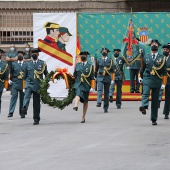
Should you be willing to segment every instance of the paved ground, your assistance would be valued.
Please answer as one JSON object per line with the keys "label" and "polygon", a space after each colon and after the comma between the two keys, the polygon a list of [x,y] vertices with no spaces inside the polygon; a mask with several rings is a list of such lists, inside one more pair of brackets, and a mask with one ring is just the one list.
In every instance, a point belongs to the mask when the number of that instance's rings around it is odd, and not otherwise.
{"label": "paved ground", "polygon": [[164,102],[161,103],[161,107],[159,111],[158,126],[152,126],[150,120],[150,114],[148,111],[147,115],[141,115],[138,109],[140,102],[125,102],[124,100],[121,111],[116,109],[115,103],[110,105],[109,113],[103,113],[102,108],[95,108],[96,102],[89,102],[89,109],[87,115],[85,124],[80,124],[81,118],[82,105],[81,103],[78,112],[72,110],[73,105],[71,105],[62,111],[43,105],[41,109],[41,121],[39,126],[33,126],[32,113],[32,102],[31,104],[26,119],[20,119],[18,112],[18,104],[17,106],[14,117],[9,119],[7,118],[10,96],[8,91],[2,96],[2,112],[0,116],[0,170],[170,170],[170,120],[163,120],[162,110]]}

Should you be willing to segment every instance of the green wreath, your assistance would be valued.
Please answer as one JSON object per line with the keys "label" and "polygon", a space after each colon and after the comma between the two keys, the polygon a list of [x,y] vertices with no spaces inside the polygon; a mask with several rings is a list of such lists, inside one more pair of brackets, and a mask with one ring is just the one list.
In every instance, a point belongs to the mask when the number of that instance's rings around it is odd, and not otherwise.
{"label": "green wreath", "polygon": [[[75,91],[73,87],[75,81],[69,74],[68,77],[69,88],[67,97],[62,100],[58,100],[54,98],[51,98],[51,97],[47,91],[50,85],[49,84],[50,81],[52,76],[53,76],[54,72],[55,71],[50,71],[52,72],[48,73],[46,77],[41,82],[41,87],[39,91],[40,95],[40,96],[42,103],[47,104],[52,107],[55,108],[57,107],[58,108],[62,110],[67,106],[72,103],[72,102],[75,97]],[[65,78],[60,74],[56,76],[57,81],[58,80],[63,79]]]}

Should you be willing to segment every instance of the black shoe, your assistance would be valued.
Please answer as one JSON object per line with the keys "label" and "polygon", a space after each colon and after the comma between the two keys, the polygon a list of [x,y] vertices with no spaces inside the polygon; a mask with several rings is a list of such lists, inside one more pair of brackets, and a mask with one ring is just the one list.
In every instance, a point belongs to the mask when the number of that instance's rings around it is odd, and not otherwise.
{"label": "black shoe", "polygon": [[104,113],[107,113],[108,111],[109,110],[104,110]]}
{"label": "black shoe", "polygon": [[131,90],[130,93],[134,93],[135,92]]}
{"label": "black shoe", "polygon": [[164,119],[169,119],[169,116],[167,115],[165,115]]}
{"label": "black shoe", "polygon": [[97,103],[96,107],[101,107],[101,103]]}
{"label": "black shoe", "polygon": [[81,120],[81,123],[85,123],[85,118],[82,122]]}
{"label": "black shoe", "polygon": [[22,116],[23,115],[27,115],[27,111],[26,108],[23,107],[21,111]]}
{"label": "black shoe", "polygon": [[73,110],[77,111],[78,109],[78,107],[73,107]]}
{"label": "black shoe", "polygon": [[113,97],[111,95],[109,99],[110,103],[113,103]]}
{"label": "black shoe", "polygon": [[21,115],[21,118],[25,118],[25,115]]}
{"label": "black shoe", "polygon": [[138,90],[134,91],[137,93],[140,93],[140,91]]}
{"label": "black shoe", "polygon": [[144,106],[140,106],[139,109],[142,113],[144,116],[146,114],[146,110]]}
{"label": "black shoe", "polygon": [[13,117],[13,113],[9,113],[8,116],[9,117]]}
{"label": "black shoe", "polygon": [[121,106],[117,106],[117,109],[121,109]]}
{"label": "black shoe", "polygon": [[40,123],[38,122],[34,122],[33,125],[38,125]]}
{"label": "black shoe", "polygon": [[156,121],[152,121],[152,125],[157,125],[157,122]]}

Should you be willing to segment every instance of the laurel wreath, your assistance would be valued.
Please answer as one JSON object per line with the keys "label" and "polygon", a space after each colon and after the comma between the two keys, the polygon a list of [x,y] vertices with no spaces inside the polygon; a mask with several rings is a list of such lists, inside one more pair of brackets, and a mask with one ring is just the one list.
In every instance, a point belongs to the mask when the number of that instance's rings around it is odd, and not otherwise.
{"label": "laurel wreath", "polygon": [[[50,71],[52,72],[48,73],[46,77],[42,80],[41,81],[41,87],[39,91],[40,95],[40,96],[42,103],[47,104],[52,107],[55,108],[61,109],[62,110],[67,106],[72,103],[72,102],[75,97],[75,91],[73,87],[74,85],[75,80],[70,76],[68,74],[68,78],[69,86],[70,86],[68,90],[68,94],[67,97],[62,100],[57,100],[56,98],[52,98],[49,94],[48,91],[47,91],[50,85],[49,83],[51,80],[52,76],[54,73],[54,71]],[[63,79],[65,78],[60,74],[56,76],[57,81],[58,80]]]}

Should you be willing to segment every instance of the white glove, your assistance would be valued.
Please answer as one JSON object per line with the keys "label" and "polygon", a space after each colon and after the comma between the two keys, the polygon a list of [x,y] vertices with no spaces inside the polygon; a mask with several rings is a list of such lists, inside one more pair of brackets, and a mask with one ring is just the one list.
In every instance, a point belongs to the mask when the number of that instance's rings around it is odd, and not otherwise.
{"label": "white glove", "polygon": [[3,90],[3,93],[6,92],[7,89],[5,87]]}
{"label": "white glove", "polygon": [[128,66],[125,68],[129,70],[131,68]]}
{"label": "white glove", "polygon": [[11,86],[12,85],[12,81],[10,80],[8,80],[8,82]]}
{"label": "white glove", "polygon": [[111,84],[114,84],[114,80],[113,81],[112,79]]}
{"label": "white glove", "polygon": [[165,85],[163,83],[161,87],[162,90],[165,89]]}
{"label": "white glove", "polygon": [[92,88],[91,87],[90,92],[95,92],[95,90],[96,89]]}
{"label": "white glove", "polygon": [[138,80],[139,83],[142,83],[143,81],[143,79],[139,77]]}
{"label": "white glove", "polygon": [[25,93],[25,89],[23,89],[23,93]]}

